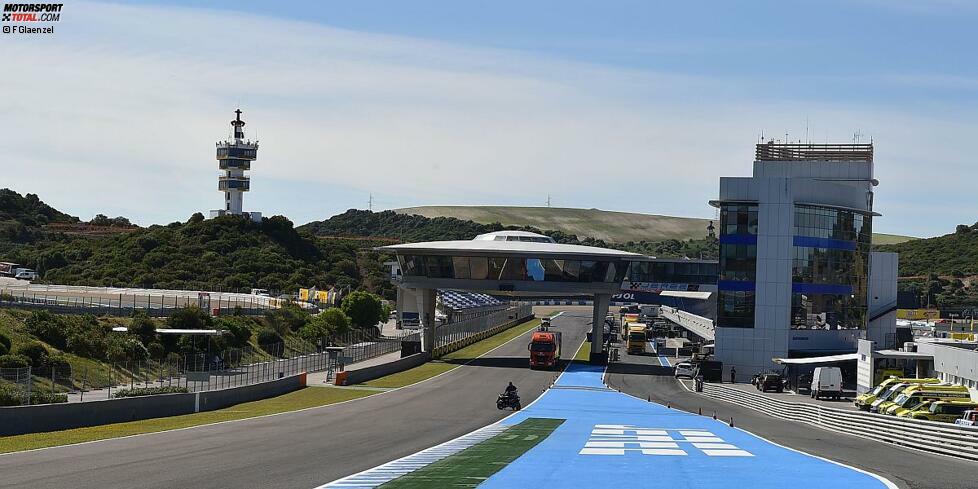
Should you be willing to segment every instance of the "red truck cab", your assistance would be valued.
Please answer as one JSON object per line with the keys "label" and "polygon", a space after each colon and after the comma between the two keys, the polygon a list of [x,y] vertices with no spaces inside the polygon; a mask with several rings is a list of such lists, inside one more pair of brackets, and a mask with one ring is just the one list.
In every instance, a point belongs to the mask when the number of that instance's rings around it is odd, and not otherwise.
{"label": "red truck cab", "polygon": [[554,331],[536,331],[533,335],[530,343],[528,347],[530,358],[530,369],[543,368],[556,369],[559,364],[561,349],[561,336],[560,332]]}

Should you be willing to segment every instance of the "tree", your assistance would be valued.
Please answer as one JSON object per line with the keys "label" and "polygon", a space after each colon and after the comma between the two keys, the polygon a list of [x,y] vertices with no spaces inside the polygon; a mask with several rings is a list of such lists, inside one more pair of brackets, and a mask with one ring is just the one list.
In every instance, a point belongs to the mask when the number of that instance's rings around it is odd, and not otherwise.
{"label": "tree", "polygon": [[15,354],[28,358],[31,367],[38,370],[47,367],[49,355],[47,349],[39,342],[34,341],[20,346],[16,349]]}
{"label": "tree", "polygon": [[310,341],[315,341],[324,338],[330,338],[343,335],[349,332],[351,323],[351,319],[339,308],[330,308],[318,315],[313,317],[311,321],[300,330],[300,335],[304,338]]}
{"label": "tree", "polygon": [[383,318],[383,306],[379,297],[371,293],[363,291],[356,291],[343,298],[341,305],[342,310],[350,318],[354,326],[361,329],[364,329],[376,326]]}
{"label": "tree", "polygon": [[129,333],[139,338],[141,342],[145,345],[155,342],[156,338],[156,323],[144,313],[140,311],[135,314],[133,319],[128,328]]}
{"label": "tree", "polygon": [[284,336],[292,332],[298,331],[309,322],[309,314],[303,310],[296,304],[289,303],[277,309],[271,310],[265,313],[265,318],[268,325],[281,335]]}
{"label": "tree", "polygon": [[213,318],[205,311],[195,306],[192,306],[178,309],[167,319],[166,323],[169,328],[178,329],[212,329],[213,325]]}

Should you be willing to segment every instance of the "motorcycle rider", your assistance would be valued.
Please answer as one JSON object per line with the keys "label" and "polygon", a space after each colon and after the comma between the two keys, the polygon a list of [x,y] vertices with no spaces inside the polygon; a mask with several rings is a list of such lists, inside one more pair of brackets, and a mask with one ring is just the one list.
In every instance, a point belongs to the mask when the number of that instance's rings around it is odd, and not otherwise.
{"label": "motorcycle rider", "polygon": [[517,387],[510,381],[505,389],[504,393],[505,393],[507,397],[512,398],[518,397],[517,391],[518,391]]}

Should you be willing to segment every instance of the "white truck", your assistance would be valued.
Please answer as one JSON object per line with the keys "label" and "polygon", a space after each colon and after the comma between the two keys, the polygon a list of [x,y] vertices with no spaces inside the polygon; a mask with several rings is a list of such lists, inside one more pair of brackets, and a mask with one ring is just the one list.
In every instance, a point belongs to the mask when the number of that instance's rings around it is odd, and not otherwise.
{"label": "white truck", "polygon": [[840,367],[816,367],[813,374],[810,392],[810,396],[815,399],[822,397],[829,397],[837,400],[841,398],[842,394],[842,376]]}
{"label": "white truck", "polygon": [[14,277],[19,280],[37,280],[38,276],[37,272],[31,269],[25,268],[19,268],[14,270]]}

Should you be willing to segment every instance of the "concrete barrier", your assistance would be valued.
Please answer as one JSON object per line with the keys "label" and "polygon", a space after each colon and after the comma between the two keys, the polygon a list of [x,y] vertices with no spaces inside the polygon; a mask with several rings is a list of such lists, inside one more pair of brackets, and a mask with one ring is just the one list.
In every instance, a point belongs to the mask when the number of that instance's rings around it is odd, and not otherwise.
{"label": "concrete barrier", "polygon": [[101,400],[85,402],[28,406],[0,407],[0,436],[7,436],[31,433],[46,432],[188,414],[219,409],[237,404],[276,396],[296,390],[305,385],[305,374],[299,374],[274,381],[220,390],[181,394],[172,394]]}
{"label": "concrete barrier", "polygon": [[430,359],[427,353],[418,353],[388,363],[350,370],[346,370],[345,385],[350,385],[357,384],[416,367],[425,363]]}

